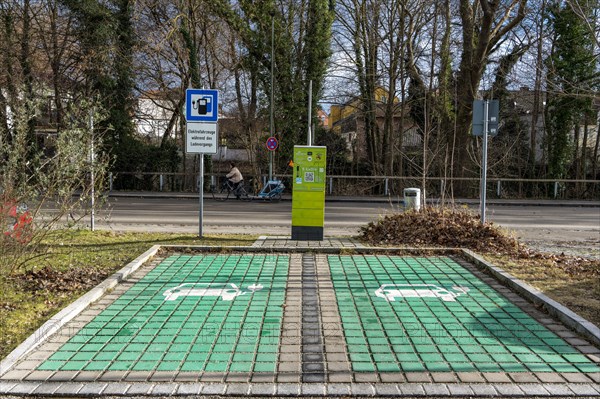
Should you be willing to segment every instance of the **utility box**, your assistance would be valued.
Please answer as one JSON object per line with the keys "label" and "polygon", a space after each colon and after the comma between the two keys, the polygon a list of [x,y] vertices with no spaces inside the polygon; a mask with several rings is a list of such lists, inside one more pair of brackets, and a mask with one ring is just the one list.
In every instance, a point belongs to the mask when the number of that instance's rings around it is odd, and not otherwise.
{"label": "utility box", "polygon": [[412,210],[419,211],[421,206],[421,190],[418,188],[404,188],[404,206],[405,210]]}
{"label": "utility box", "polygon": [[323,240],[324,234],[325,183],[326,179],[326,146],[294,146],[293,171],[292,175],[293,181],[292,206],[292,240]]}

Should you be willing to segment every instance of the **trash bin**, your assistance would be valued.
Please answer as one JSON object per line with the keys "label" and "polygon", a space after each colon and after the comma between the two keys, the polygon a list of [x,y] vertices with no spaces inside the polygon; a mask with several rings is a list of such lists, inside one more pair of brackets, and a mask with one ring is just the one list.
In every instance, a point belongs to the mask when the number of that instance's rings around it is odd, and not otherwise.
{"label": "trash bin", "polygon": [[421,206],[421,192],[419,188],[404,188],[404,206],[405,210],[414,210],[419,211]]}

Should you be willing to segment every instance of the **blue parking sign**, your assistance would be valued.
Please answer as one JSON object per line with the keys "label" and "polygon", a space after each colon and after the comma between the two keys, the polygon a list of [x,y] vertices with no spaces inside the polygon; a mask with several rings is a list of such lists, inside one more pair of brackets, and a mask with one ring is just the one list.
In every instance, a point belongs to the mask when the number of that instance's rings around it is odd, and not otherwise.
{"label": "blue parking sign", "polygon": [[191,122],[218,122],[218,90],[207,89],[209,90],[201,89],[186,89],[186,121]]}

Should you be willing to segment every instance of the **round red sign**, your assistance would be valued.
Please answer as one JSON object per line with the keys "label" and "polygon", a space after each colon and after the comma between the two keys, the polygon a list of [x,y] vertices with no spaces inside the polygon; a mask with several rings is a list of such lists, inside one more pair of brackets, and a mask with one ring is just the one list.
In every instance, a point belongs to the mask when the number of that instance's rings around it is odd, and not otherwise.
{"label": "round red sign", "polygon": [[269,151],[273,151],[277,149],[278,147],[278,140],[274,137],[269,137],[267,140],[266,144],[267,148]]}

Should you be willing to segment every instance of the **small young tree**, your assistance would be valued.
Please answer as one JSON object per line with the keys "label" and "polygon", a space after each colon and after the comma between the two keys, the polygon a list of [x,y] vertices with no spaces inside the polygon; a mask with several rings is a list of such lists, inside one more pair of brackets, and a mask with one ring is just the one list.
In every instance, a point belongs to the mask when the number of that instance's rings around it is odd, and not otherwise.
{"label": "small young tree", "polygon": [[[43,243],[48,234],[57,232],[59,228],[73,222],[73,215],[79,215],[80,219],[88,213],[92,195],[97,197],[103,184],[108,161],[102,157],[91,157],[92,139],[97,147],[101,142],[98,134],[94,135],[89,122],[92,117],[99,122],[103,117],[92,104],[80,103],[77,107],[73,106],[65,119],[66,126],[60,133],[51,149],[32,152],[28,145],[27,137],[30,115],[24,111],[36,108],[35,103],[21,110],[12,110],[13,122],[9,127],[11,131],[0,136],[5,138],[9,133],[12,139],[9,143],[5,140],[0,142],[0,251],[0,278],[6,278],[11,274],[22,269],[29,260],[46,255]],[[95,178],[95,191],[90,178],[92,172]]]}

